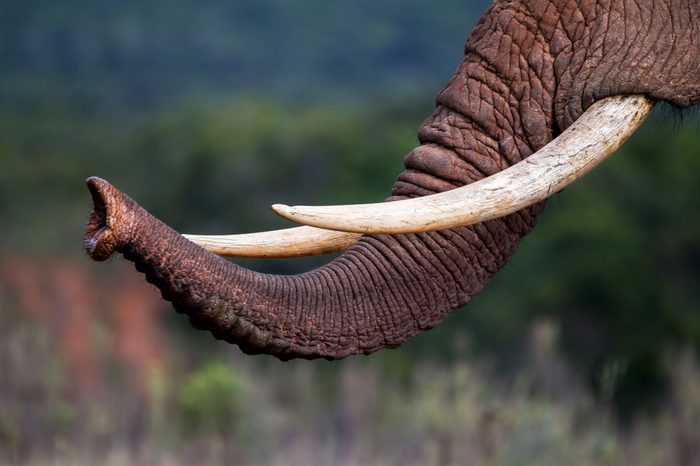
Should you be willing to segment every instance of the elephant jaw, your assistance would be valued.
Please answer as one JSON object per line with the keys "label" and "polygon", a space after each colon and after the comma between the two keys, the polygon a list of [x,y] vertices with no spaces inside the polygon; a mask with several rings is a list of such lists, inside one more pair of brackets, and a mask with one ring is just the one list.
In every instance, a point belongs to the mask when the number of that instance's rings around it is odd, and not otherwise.
{"label": "elephant jaw", "polygon": [[433,195],[387,203],[314,207],[274,205],[272,210],[291,221],[311,226],[251,234],[218,236],[184,235],[190,240],[218,255],[245,257],[295,257],[325,254],[342,251],[358,240],[361,234],[400,234],[433,231],[469,225],[504,216],[548,198],[582,177],[617,150],[642,123],[653,109],[655,101],[641,95],[611,97],[595,103],[573,124],[549,144],[519,163],[494,175],[463,187]]}

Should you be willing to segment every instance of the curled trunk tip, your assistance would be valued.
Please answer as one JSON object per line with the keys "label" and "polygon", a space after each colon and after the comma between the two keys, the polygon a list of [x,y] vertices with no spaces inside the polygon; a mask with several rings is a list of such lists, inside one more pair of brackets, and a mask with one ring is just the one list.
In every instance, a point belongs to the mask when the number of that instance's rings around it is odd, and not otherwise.
{"label": "curled trunk tip", "polygon": [[87,253],[93,260],[103,261],[110,257],[119,245],[117,230],[119,219],[126,210],[129,199],[123,194],[106,181],[98,177],[90,177],[85,181],[92,197],[93,208],[89,216],[84,237],[84,245]]}

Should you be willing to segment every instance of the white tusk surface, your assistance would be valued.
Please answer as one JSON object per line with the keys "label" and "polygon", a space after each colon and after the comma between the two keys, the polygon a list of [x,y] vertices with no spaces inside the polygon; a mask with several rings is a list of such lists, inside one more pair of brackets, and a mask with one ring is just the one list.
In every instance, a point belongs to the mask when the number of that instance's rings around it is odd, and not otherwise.
{"label": "white tusk surface", "polygon": [[643,95],[609,97],[595,103],[575,122],[560,135],[544,147],[524,160],[494,175],[456,189],[424,197],[385,203],[312,207],[308,206],[289,206],[277,204],[272,207],[275,212],[291,221],[326,229],[359,233],[381,233],[392,234],[426,232],[473,224],[507,215],[545,199],[582,177],[615,151],[641,124],[653,109],[655,102]]}
{"label": "white tusk surface", "polygon": [[326,230],[310,227],[297,227],[287,229],[245,234],[231,235],[182,235],[187,239],[215,254],[223,256],[253,258],[288,258],[321,255],[340,252],[346,249],[360,238],[361,234],[348,233]]}

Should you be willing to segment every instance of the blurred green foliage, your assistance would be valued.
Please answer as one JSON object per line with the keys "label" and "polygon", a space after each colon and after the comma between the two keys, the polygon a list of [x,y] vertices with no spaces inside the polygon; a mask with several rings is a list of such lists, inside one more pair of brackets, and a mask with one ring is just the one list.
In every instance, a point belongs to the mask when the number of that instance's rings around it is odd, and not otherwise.
{"label": "blurred green foliage", "polygon": [[230,435],[235,433],[236,427],[244,419],[247,399],[250,396],[248,392],[251,388],[247,380],[240,374],[235,373],[230,366],[220,362],[211,362],[189,376],[179,391],[178,404],[183,422],[183,427],[186,432],[202,435]]}
{"label": "blurred green foliage", "polygon": [[436,0],[430,7],[418,0],[370,0],[335,2],[308,0],[290,2],[283,0],[180,0],[116,1],[64,0],[60,4],[39,0],[25,0],[18,2],[4,2],[0,8],[0,99],[10,105],[30,107],[64,104],[92,114],[120,111],[149,111],[177,102],[197,100],[252,87],[289,99],[317,99],[330,95],[379,97],[389,91],[433,89],[442,84],[460,58],[466,34],[485,9],[488,1]]}

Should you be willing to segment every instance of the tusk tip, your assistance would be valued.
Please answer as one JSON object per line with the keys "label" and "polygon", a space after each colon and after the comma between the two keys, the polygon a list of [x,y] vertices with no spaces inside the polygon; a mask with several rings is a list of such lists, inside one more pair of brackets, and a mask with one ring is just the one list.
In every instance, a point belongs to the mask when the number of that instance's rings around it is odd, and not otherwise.
{"label": "tusk tip", "polygon": [[285,217],[293,215],[293,208],[287,205],[283,204],[275,204],[271,206],[271,207],[274,212],[279,215]]}

